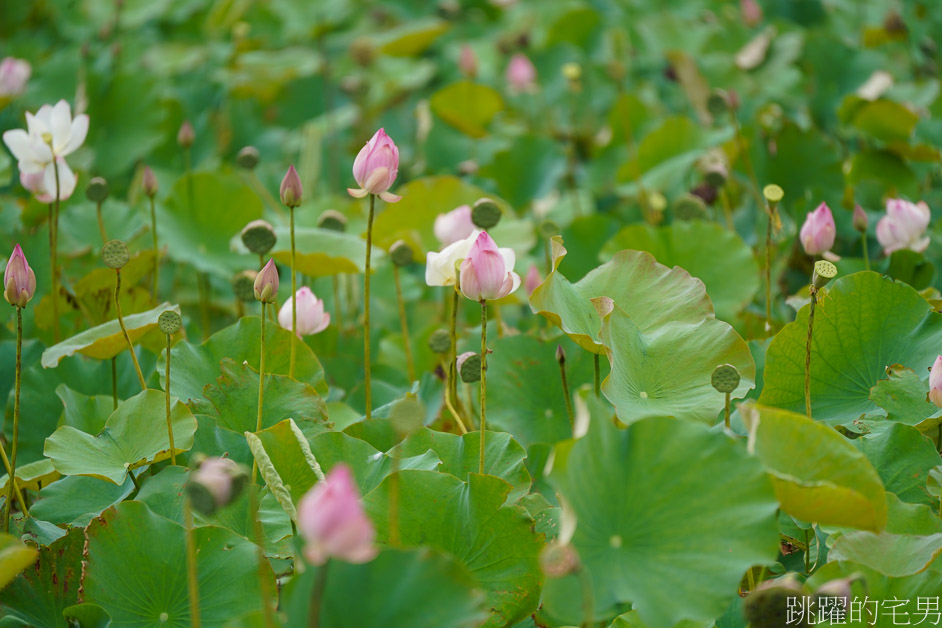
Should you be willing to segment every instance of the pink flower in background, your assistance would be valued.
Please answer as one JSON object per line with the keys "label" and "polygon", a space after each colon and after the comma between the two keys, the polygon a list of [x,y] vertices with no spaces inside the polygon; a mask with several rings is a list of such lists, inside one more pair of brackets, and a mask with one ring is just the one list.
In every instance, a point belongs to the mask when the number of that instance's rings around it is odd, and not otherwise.
{"label": "pink flower in background", "polygon": [[[29,175],[20,170],[20,181],[22,186],[34,195],[38,202],[47,204],[55,200],[55,189],[46,189],[44,172],[36,172]],[[56,159],[59,166],[59,192],[61,201],[69,199],[77,186],[77,176],[68,167],[64,159],[60,157]]]}
{"label": "pink flower in background", "polygon": [[308,287],[303,286],[297,290],[296,294],[285,302],[279,311],[278,316],[279,324],[284,328],[290,330],[292,326],[292,300],[297,298],[297,337],[319,333],[328,327],[331,319],[330,314],[325,311],[323,300],[318,298]]}
{"label": "pink flower in background", "polygon": [[743,23],[750,27],[757,25],[763,19],[763,11],[757,0],[740,0],[740,10]]}
{"label": "pink flower in background", "polygon": [[853,210],[852,224],[854,228],[862,233],[866,233],[869,223],[869,219],[866,213],[858,203]]}
{"label": "pink flower in background", "polygon": [[884,248],[884,252],[888,255],[897,250],[908,249],[918,252],[924,251],[929,245],[929,237],[924,235],[929,224],[931,216],[928,205],[924,202],[914,203],[901,199],[889,199],[887,202],[886,215],[878,221],[876,228],[876,235],[879,242]]}
{"label": "pink flower in background", "polygon": [[467,238],[475,229],[472,219],[472,211],[470,205],[462,205],[451,211],[437,216],[434,222],[434,234],[443,246],[446,246],[463,239]]}
{"label": "pink flower in background", "polygon": [[506,80],[511,91],[520,92],[533,90],[536,86],[536,69],[528,57],[521,53],[517,53],[511,58],[506,71]]}
{"label": "pink flower in background", "polygon": [[13,252],[7,263],[3,276],[4,297],[10,304],[21,308],[25,307],[35,294],[36,286],[35,274],[30,267],[20,245],[16,244]]}
{"label": "pink flower in background", "polygon": [[0,63],[0,100],[5,99],[11,99],[21,94],[25,89],[27,83],[31,75],[31,67],[30,63],[24,60],[11,57],[6,57]]}
{"label": "pink flower in background", "polygon": [[302,497],[298,505],[298,529],[305,542],[304,553],[308,560],[317,565],[324,564],[329,558],[337,558],[352,563],[367,563],[376,556],[375,531],[373,524],[366,515],[360,502],[360,495],[349,468],[341,463],[333,467],[323,482],[318,483]]}
{"label": "pink flower in background", "polygon": [[514,259],[512,249],[509,261],[486,232],[481,232],[477,237],[468,254],[462,263],[460,271],[460,289],[467,298],[477,301],[496,300],[504,297],[516,290],[521,284],[520,276],[513,272]]}
{"label": "pink flower in background", "polygon": [[542,283],[542,278],[538,269],[535,264],[531,264],[530,268],[529,268],[524,280],[525,288],[528,295],[532,295],[533,291]]}
{"label": "pink flower in background", "polygon": [[928,396],[930,401],[938,407],[942,407],[942,355],[939,355],[934,362],[930,372],[929,383],[929,392]]}
{"label": "pink flower in background", "polygon": [[377,194],[385,201],[391,203],[398,202],[402,198],[387,191],[397,178],[399,163],[399,150],[392,140],[381,127],[359,152],[353,164],[353,175],[360,188],[348,188],[348,193],[355,198],[362,198],[369,194]]}
{"label": "pink flower in background", "polygon": [[461,46],[458,63],[459,68],[463,75],[472,79],[476,77],[477,73],[477,59],[473,49],[466,43]]}
{"label": "pink flower in background", "polygon": [[831,250],[834,245],[836,234],[836,228],[831,210],[825,203],[821,203],[814,211],[808,213],[799,235],[801,243],[806,253],[811,256],[820,255]]}

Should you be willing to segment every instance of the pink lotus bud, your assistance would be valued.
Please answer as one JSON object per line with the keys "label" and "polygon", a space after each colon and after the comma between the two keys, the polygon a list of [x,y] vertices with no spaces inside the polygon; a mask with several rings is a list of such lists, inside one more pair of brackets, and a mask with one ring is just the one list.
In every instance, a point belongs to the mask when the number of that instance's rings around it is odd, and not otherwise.
{"label": "pink lotus bud", "polygon": [[524,281],[526,290],[528,295],[532,295],[533,291],[542,283],[542,278],[538,269],[535,264],[531,264],[530,268],[529,268]]}
{"label": "pink lotus bud", "polygon": [[31,66],[28,61],[11,57],[6,57],[0,63],[0,100],[5,99],[11,99],[19,95],[24,91],[31,74]]}
{"label": "pink lotus bud", "polygon": [[743,23],[750,27],[757,25],[763,18],[763,12],[761,7],[756,0],[740,0],[740,6],[741,16]]}
{"label": "pink lotus bud", "polygon": [[479,234],[467,256],[461,264],[460,275],[460,285],[462,293],[468,298],[479,302],[503,298],[518,288],[520,284],[520,277],[513,272],[514,256],[512,250],[503,249],[510,252],[509,261],[485,230]]}
{"label": "pink lotus bud", "polygon": [[254,292],[256,300],[266,303],[275,303],[279,286],[279,275],[273,259],[270,260],[257,275],[254,284]]}
{"label": "pink lotus bud", "polygon": [[3,283],[4,287],[4,297],[11,305],[22,308],[26,306],[35,294],[36,286],[35,274],[30,267],[19,244],[16,244],[13,252],[7,263],[4,273]]}
{"label": "pink lotus bud", "polygon": [[285,302],[279,311],[278,316],[279,324],[284,328],[290,330],[292,326],[292,301],[297,298],[296,315],[296,331],[299,338],[302,336],[316,334],[326,329],[330,322],[330,314],[325,311],[323,299],[318,299],[309,287],[303,286],[297,290],[296,294]]}
{"label": "pink lotus bud", "polygon": [[220,508],[229,504],[239,495],[247,480],[246,472],[238,463],[229,458],[212,457],[204,460],[192,474],[186,488],[195,510],[205,514],[211,514]]}
{"label": "pink lotus bud", "polygon": [[385,201],[391,203],[397,202],[401,197],[388,192],[389,188],[397,178],[399,163],[399,150],[392,140],[381,127],[359,152],[353,164],[353,175],[360,188],[348,188],[348,193],[355,198],[362,198],[369,194],[377,194]]}
{"label": "pink lotus bud", "polygon": [[854,229],[862,233],[866,233],[868,227],[869,221],[867,214],[859,204],[854,207],[852,222]]}
{"label": "pink lotus bud", "polygon": [[942,355],[939,355],[935,361],[930,371],[929,384],[929,392],[928,396],[930,401],[937,406],[942,408]]}
{"label": "pink lotus bud", "polygon": [[884,248],[884,252],[888,255],[897,250],[908,249],[918,252],[924,251],[929,245],[929,237],[924,235],[931,218],[929,207],[922,201],[915,204],[902,199],[889,199],[887,202],[886,215],[878,221],[876,228],[877,239]]}
{"label": "pink lotus bud", "polygon": [[[55,200],[55,169],[50,166],[45,170],[28,173],[20,169],[20,179],[21,185],[35,196],[40,203],[48,204]],[[77,177],[62,157],[57,157],[60,201],[68,200],[75,190],[77,183]]]}
{"label": "pink lotus bud", "polygon": [[477,59],[473,49],[466,43],[461,46],[458,63],[460,71],[468,78],[471,79],[475,78],[477,74]]}
{"label": "pink lotus bud", "polygon": [[832,213],[826,203],[821,203],[818,208],[808,214],[802,227],[799,235],[801,243],[806,253],[811,256],[819,255],[831,249],[835,243],[836,229]]}
{"label": "pink lotus bud", "polygon": [[532,91],[536,86],[536,69],[528,57],[521,53],[517,53],[511,58],[506,71],[506,79],[510,90],[515,92]]}
{"label": "pink lotus bud", "polygon": [[462,205],[451,211],[437,216],[434,223],[434,232],[437,239],[445,246],[466,238],[475,230],[475,226],[472,220],[472,208],[468,205]]}
{"label": "pink lotus bud", "polygon": [[185,149],[189,148],[195,142],[195,130],[189,120],[185,120],[182,124],[178,132],[177,139],[178,145]]}
{"label": "pink lotus bud", "polygon": [[367,563],[376,556],[377,549],[374,544],[375,528],[362,508],[359,492],[349,468],[342,463],[336,465],[327,475],[325,481],[317,483],[310,491],[303,496],[298,505],[298,527],[302,538],[306,541],[304,552],[308,560],[317,565],[324,564],[329,558],[337,558],[352,563]]}
{"label": "pink lotus bud", "polygon": [[288,170],[281,183],[280,190],[280,196],[283,203],[290,208],[294,208],[301,205],[303,190],[300,178],[294,166],[290,165]]}
{"label": "pink lotus bud", "polygon": [[145,166],[141,180],[141,187],[146,196],[153,198],[155,196],[158,190],[158,181],[153,171],[149,166]]}

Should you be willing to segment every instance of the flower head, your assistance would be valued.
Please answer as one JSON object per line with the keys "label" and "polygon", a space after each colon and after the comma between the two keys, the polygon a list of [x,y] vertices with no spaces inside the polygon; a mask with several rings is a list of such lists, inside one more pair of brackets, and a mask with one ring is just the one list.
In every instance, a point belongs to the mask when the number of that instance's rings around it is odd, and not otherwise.
{"label": "flower head", "polygon": [[30,63],[24,60],[11,57],[6,57],[0,63],[0,100],[11,99],[17,96],[23,92],[30,77],[31,73],[31,67]]}
{"label": "flower head", "polygon": [[925,202],[914,203],[901,199],[889,199],[887,202],[886,215],[878,221],[876,228],[876,235],[879,242],[884,248],[884,252],[888,255],[897,250],[908,249],[918,252],[924,251],[929,245],[929,237],[924,235],[931,218],[929,207]]}
{"label": "flower head", "polygon": [[511,58],[506,71],[506,79],[511,91],[517,92],[532,91],[536,86],[536,71],[535,67],[528,57],[521,53],[517,53]]}
{"label": "flower head", "polygon": [[294,166],[290,165],[288,170],[281,183],[280,190],[281,201],[290,208],[294,208],[300,206],[302,199],[303,190],[300,178]]}
{"label": "flower head", "polygon": [[828,251],[833,247],[836,235],[836,229],[832,213],[826,203],[822,203],[813,211],[808,213],[799,235],[801,243],[806,253],[811,256],[819,255]]}
{"label": "flower head", "polygon": [[[51,183],[47,183],[44,171],[27,174],[20,170],[20,181],[22,186],[34,195],[39,202],[46,204],[55,200],[55,167],[52,171],[53,175]],[[58,168],[59,196],[61,201],[69,199],[77,186],[77,176],[67,165],[64,159],[60,157],[57,160]]]}
{"label": "flower head", "polygon": [[177,139],[178,145],[185,149],[191,147],[195,140],[195,132],[194,128],[189,120],[184,120],[178,131]]}
{"label": "flower head", "polygon": [[930,371],[929,384],[929,392],[928,396],[930,401],[938,407],[942,407],[942,355],[938,355]]}
{"label": "flower head", "polygon": [[279,311],[278,316],[279,324],[284,328],[290,330],[292,326],[292,301],[297,299],[296,314],[296,331],[299,338],[305,335],[317,334],[327,328],[331,319],[330,314],[325,311],[323,300],[318,298],[308,287],[302,286],[295,294],[285,302]]}
{"label": "flower head", "polygon": [[442,244],[446,246],[463,239],[467,238],[475,229],[472,219],[472,208],[468,205],[462,205],[451,211],[437,216],[434,223],[434,232],[436,237]]}
{"label": "flower head", "polygon": [[211,457],[202,461],[197,469],[193,472],[187,485],[187,489],[193,504],[194,509],[205,514],[211,514],[220,508],[229,504],[239,495],[246,481],[246,475],[243,468],[231,458]]}
{"label": "flower head", "polygon": [[461,264],[460,275],[460,289],[467,298],[480,302],[503,298],[518,288],[521,282],[520,277],[513,272],[514,258],[512,249],[504,249],[510,252],[509,260],[486,232],[481,232],[475,240],[467,256]]}
{"label": "flower head", "polygon": [[[470,235],[447,246],[439,252],[427,252],[426,283],[430,286],[453,286],[457,284],[458,278],[456,266],[462,259],[466,258],[477,238],[482,232],[478,230],[473,230]],[[498,250],[508,264],[512,267],[515,259],[514,252],[508,248],[502,248]]]}
{"label": "flower head", "polygon": [[323,564],[330,558],[336,558],[352,563],[365,563],[376,557],[377,549],[374,543],[375,531],[373,524],[366,515],[360,502],[359,492],[349,468],[343,464],[337,464],[326,476],[325,481],[317,483],[310,491],[303,496],[298,505],[298,528],[305,542],[304,555],[314,564]]}
{"label": "flower head", "polygon": [[155,196],[157,193],[159,185],[155,174],[149,166],[145,166],[143,173],[142,172],[141,185],[142,189],[145,195],[151,198]]}
{"label": "flower head", "polygon": [[392,140],[381,127],[359,152],[353,164],[353,176],[360,188],[348,188],[348,193],[355,198],[362,198],[369,194],[378,194],[384,201],[392,203],[396,202],[402,198],[387,191],[397,178],[399,163],[399,150]]}
{"label": "flower head", "polygon": [[459,56],[458,65],[461,72],[468,78],[473,79],[477,74],[477,59],[473,49],[466,43],[461,46]]}
{"label": "flower head", "polygon": [[21,308],[25,307],[35,294],[36,286],[35,274],[30,267],[19,244],[16,244],[13,252],[7,263],[3,276],[4,297],[10,304]]}
{"label": "flower head", "polygon": [[273,259],[270,259],[260,272],[257,274],[254,285],[254,292],[256,300],[266,303],[275,303],[279,286],[279,278],[278,271]]}
{"label": "flower head", "polygon": [[869,223],[869,219],[866,213],[858,203],[853,210],[852,222],[854,229],[862,233],[866,233]]}
{"label": "flower head", "polygon": [[528,295],[532,295],[533,291],[539,286],[542,281],[542,279],[539,271],[535,264],[531,264],[530,268],[529,268],[524,280],[525,288]]}

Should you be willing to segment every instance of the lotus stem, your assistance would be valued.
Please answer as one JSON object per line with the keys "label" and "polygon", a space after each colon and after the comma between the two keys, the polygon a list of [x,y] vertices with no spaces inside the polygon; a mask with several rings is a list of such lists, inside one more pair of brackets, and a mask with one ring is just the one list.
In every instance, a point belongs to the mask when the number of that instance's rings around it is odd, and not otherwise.
{"label": "lotus stem", "polygon": [[771,335],[772,329],[772,314],[771,310],[772,306],[771,267],[772,262],[771,245],[772,247],[773,210],[769,209],[765,243],[765,288],[766,322],[765,326],[767,334]]}
{"label": "lotus stem", "polygon": [[868,240],[866,230],[861,234],[862,248],[862,252],[865,263],[865,268],[867,271],[871,270],[870,260],[868,252]]}
{"label": "lotus stem", "polygon": [[320,617],[322,606],[323,595],[326,588],[327,575],[330,562],[329,559],[325,564],[319,567],[315,582],[312,589],[309,609],[308,628],[319,628],[320,624]]}
{"label": "lotus stem", "polygon": [[13,498],[17,496],[24,514],[28,514],[25,503],[16,486],[16,469],[20,412],[20,403],[22,340],[22,308],[16,306],[17,322],[16,359],[15,368],[13,434],[9,475],[9,488],[4,510],[3,523],[4,532],[9,534],[9,524]]}
{"label": "lotus stem", "polygon": [[[276,624],[271,601],[276,595],[270,589],[266,571],[267,560],[265,555],[264,546],[265,534],[259,516],[259,500],[254,485],[249,488],[251,496],[251,514],[258,564],[258,574],[263,606],[265,624],[266,628],[275,628]],[[294,532],[294,524],[292,520],[292,531]]]}
{"label": "lotus stem", "polygon": [[[14,477],[11,473],[11,464],[4,448],[0,446],[0,457],[2,460],[4,467],[9,477]],[[18,485],[14,487],[15,491],[15,496],[24,514],[28,514],[28,512],[25,501]]]}
{"label": "lotus stem", "polygon": [[565,365],[565,355],[560,345],[557,348],[556,357],[560,371],[562,387],[568,416],[571,427],[574,427],[574,413],[572,404],[570,388],[568,383]]}
{"label": "lotus stem", "polygon": [[[448,381],[447,386],[450,391],[450,397],[452,402],[457,409],[461,406],[458,396],[458,375],[456,363],[457,357],[457,324],[458,312],[460,304],[460,293],[458,289],[458,279],[456,276],[456,282],[453,293],[450,327],[450,334],[451,342],[450,347],[449,364],[446,370],[448,374]],[[461,413],[457,412],[456,418]]]}
{"label": "lotus stem", "polygon": [[159,278],[159,250],[155,206],[155,200],[153,195],[150,195],[150,202],[151,227],[153,240],[153,252],[154,256],[153,263],[153,280],[151,292],[151,298],[156,304]]}
{"label": "lotus stem", "polygon": [[487,333],[487,300],[481,300],[481,344],[480,391],[480,441],[479,464],[479,473],[484,475],[486,420],[486,371],[487,349],[486,341]]}
{"label": "lotus stem", "polygon": [[400,534],[399,511],[400,493],[399,470],[400,464],[398,452],[393,452],[392,468],[390,476],[389,519],[389,542],[392,547],[400,547]]}
{"label": "lotus stem", "polygon": [[167,352],[165,374],[165,394],[166,418],[171,458],[171,464],[175,466],[176,464],[175,449],[173,431],[171,417],[171,407],[170,378],[171,348],[172,334],[166,334],[167,342]]}
{"label": "lotus stem", "polygon": [[190,625],[194,628],[201,628],[199,600],[197,554],[191,502],[188,494],[184,490],[184,501],[183,505],[186,549],[186,555],[189,603],[190,609]]}
{"label": "lotus stem", "polygon": [[111,359],[112,380],[113,396],[113,409],[117,410],[118,404],[118,394],[117,377],[116,356]]}
{"label": "lotus stem", "polygon": [[336,327],[342,334],[343,328],[342,307],[341,298],[340,281],[339,276],[335,274],[332,277],[332,282],[334,305],[334,315],[336,319]]}
{"label": "lotus stem", "polygon": [[[256,433],[262,429],[263,409],[264,376],[265,370],[265,325],[266,303],[261,301],[262,311],[260,330],[260,349],[259,372],[258,408],[257,413]],[[258,467],[257,462],[253,456],[252,480],[253,486],[257,480]]]}
{"label": "lotus stem", "polygon": [[375,206],[375,194],[370,194],[370,204],[368,220],[365,265],[364,296],[364,342],[365,376],[365,414],[366,420],[370,420],[372,416],[371,375],[370,319],[371,260],[372,238],[372,230]]}
{"label": "lotus stem", "polygon": [[103,244],[108,241],[107,235],[103,220],[102,211],[102,201],[97,201],[97,218],[98,226],[102,240]]}
{"label": "lotus stem", "polygon": [[804,376],[805,410],[808,418],[812,418],[810,385],[811,363],[811,351],[813,327],[814,317],[817,300],[817,287],[812,285],[810,289],[811,300],[808,323],[808,330],[806,344],[806,350]]}
{"label": "lotus stem", "polygon": [[601,395],[600,386],[600,354],[596,353],[594,355],[594,389],[595,395],[598,399]]}
{"label": "lotus stem", "polygon": [[731,393],[726,391],[725,396],[725,427],[728,432],[730,429],[730,401]]}
{"label": "lotus stem", "polygon": [[54,327],[54,338],[57,343],[60,339],[60,328],[58,304],[58,298],[59,294],[58,285],[58,276],[59,272],[58,265],[57,247],[58,239],[58,221],[60,205],[60,188],[58,164],[54,155],[53,158],[54,173],[56,184],[56,194],[54,202],[54,210],[50,227],[51,231],[51,259],[52,287]]}
{"label": "lotus stem", "polygon": [[405,304],[402,293],[399,268],[397,265],[393,264],[393,274],[400,320],[403,338],[403,342],[406,361],[407,371],[410,383],[414,382],[416,378],[415,366],[411,346]]}
{"label": "lotus stem", "polygon": [[289,207],[290,223],[291,266],[291,301],[292,305],[291,310],[291,321],[292,340],[290,346],[289,369],[289,377],[294,378],[296,355],[297,321],[296,280],[296,261],[294,207]]}
{"label": "lotus stem", "polygon": [[120,268],[116,268],[116,282],[114,294],[115,307],[119,324],[127,344],[142,390],[143,391],[147,389],[146,381],[142,373],[133,345],[124,323],[121,309],[119,296],[121,281]]}

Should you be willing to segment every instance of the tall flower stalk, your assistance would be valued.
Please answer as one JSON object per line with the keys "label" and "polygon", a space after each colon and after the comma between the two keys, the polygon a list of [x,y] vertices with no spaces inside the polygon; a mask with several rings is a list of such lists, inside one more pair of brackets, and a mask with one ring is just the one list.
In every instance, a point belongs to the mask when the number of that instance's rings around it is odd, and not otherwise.
{"label": "tall flower stalk", "polygon": [[155,205],[155,197],[158,190],[158,183],[155,175],[149,166],[145,166],[142,178],[142,189],[149,200],[150,210],[153,252],[151,300],[156,302],[158,289],[159,277],[159,251],[156,216]]}
{"label": "tall flower stalk", "polygon": [[107,234],[103,219],[102,210],[102,204],[107,197],[109,192],[107,181],[101,177],[94,177],[86,187],[86,196],[89,201],[96,203],[96,208],[97,222],[101,239],[103,244],[108,241]]}
{"label": "tall flower stalk", "polygon": [[394,283],[400,320],[407,371],[410,383],[416,380],[416,374],[410,339],[407,317],[400,279],[400,269],[413,263],[414,257],[411,247],[401,240],[394,243],[389,250],[393,268]]}
{"label": "tall flower stalk", "polygon": [[162,313],[158,318],[158,327],[166,336],[167,345],[165,375],[165,401],[166,419],[171,459],[171,464],[176,466],[175,448],[171,415],[171,397],[170,388],[172,335],[178,331],[182,326],[182,320],[179,314],[171,310]]}
{"label": "tall flower stalk", "polygon": [[388,191],[398,175],[399,159],[398,147],[381,127],[359,152],[353,164],[353,176],[360,188],[348,188],[348,193],[355,198],[363,198],[369,195],[370,199],[366,239],[364,294],[364,324],[365,412],[367,421],[372,418],[370,332],[370,307],[372,231],[375,209],[376,195],[388,203],[398,202],[402,198]]}
{"label": "tall flower stalk", "polygon": [[131,340],[124,323],[120,304],[121,268],[129,261],[130,255],[127,245],[121,240],[111,240],[102,247],[101,253],[104,263],[116,271],[116,281],[114,293],[114,303],[118,321],[129,350],[142,390],[147,390],[146,380],[143,375]]}
{"label": "tall flower stalk", "polygon": [[13,499],[16,497],[24,514],[28,514],[26,504],[17,486],[16,477],[20,412],[20,398],[22,359],[22,311],[33,297],[36,289],[36,279],[19,244],[16,244],[13,252],[7,263],[4,273],[4,289],[3,294],[6,301],[15,307],[17,324],[16,335],[16,352],[14,394],[13,436],[9,468],[9,487],[3,514],[3,533],[9,533],[9,523]]}
{"label": "tall flower stalk", "polygon": [[[290,165],[280,187],[280,194],[281,200],[289,209],[290,222],[291,276],[291,294],[296,295],[296,257],[295,234],[295,208],[301,205],[303,190],[301,180],[294,166]],[[297,298],[291,298],[291,329],[293,336],[298,336],[297,319]],[[289,369],[289,377],[294,377],[296,357],[296,344],[293,338],[290,346]]]}
{"label": "tall flower stalk", "polygon": [[808,323],[804,376],[804,385],[806,416],[812,418],[810,385],[811,363],[811,350],[814,318],[818,293],[837,273],[837,269],[832,263],[825,260],[821,260],[815,263],[810,290],[811,298]]}
{"label": "tall flower stalk", "polygon": [[[265,311],[266,305],[276,303],[279,284],[279,276],[273,259],[271,259],[257,275],[254,286],[255,297],[261,304],[262,309],[260,323],[260,347],[259,370],[259,383],[256,432],[262,430],[264,385],[265,373],[265,325],[266,315]],[[258,469],[257,461],[253,461],[252,478],[252,484],[256,481]]]}
{"label": "tall flower stalk", "polygon": [[765,242],[765,285],[766,319],[765,327],[768,334],[772,333],[772,281],[771,277],[772,265],[772,240],[773,228],[780,220],[777,213],[778,204],[784,196],[784,192],[780,186],[771,183],[763,189],[763,194],[767,202],[767,226]]}

